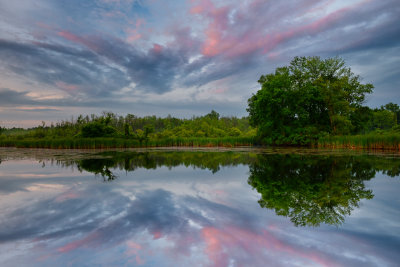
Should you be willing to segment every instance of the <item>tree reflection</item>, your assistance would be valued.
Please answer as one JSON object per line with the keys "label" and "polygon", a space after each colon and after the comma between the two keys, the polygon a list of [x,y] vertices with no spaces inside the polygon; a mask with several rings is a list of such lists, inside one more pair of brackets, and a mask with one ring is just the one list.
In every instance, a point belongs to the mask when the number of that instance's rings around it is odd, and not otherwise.
{"label": "tree reflection", "polygon": [[96,154],[94,158],[79,160],[70,164],[77,164],[79,171],[85,170],[93,173],[102,175],[105,181],[112,181],[118,177],[111,170],[116,169],[132,172],[138,168],[155,169],[162,166],[166,166],[170,168],[183,165],[189,167],[207,169],[214,173],[218,171],[223,166],[249,165],[250,171],[248,183],[262,195],[259,201],[260,207],[272,209],[279,215],[286,216],[297,226],[318,226],[322,223],[336,225],[343,223],[345,219],[359,204],[362,199],[369,199],[373,197],[372,191],[366,189],[364,182],[373,178],[378,170],[392,177],[400,176],[400,162],[398,158],[352,155],[343,156],[331,155],[268,154],[219,152],[131,152],[108,151]]}
{"label": "tree reflection", "polygon": [[247,182],[261,194],[261,199],[258,201],[261,207],[275,210],[277,215],[287,216],[297,226],[318,226],[322,223],[337,225],[343,223],[346,215],[350,215],[351,211],[359,205],[360,200],[373,198],[372,191],[365,188],[364,181],[369,180],[375,176],[376,170],[370,162],[361,157],[341,156],[324,156],[278,155],[259,155],[258,160],[250,166],[250,175]]}
{"label": "tree reflection", "polygon": [[92,159],[87,159],[81,160],[77,162],[77,166],[80,171],[85,170],[89,172],[93,173],[97,175],[99,174],[103,177],[104,181],[111,181],[116,179],[117,177],[109,168],[113,167],[115,163],[115,159],[104,158],[98,159],[100,158],[94,158]]}
{"label": "tree reflection", "polygon": [[239,164],[248,164],[256,158],[256,154],[250,153],[216,152],[129,152],[109,151],[96,154],[96,158],[85,159],[76,161],[72,163],[77,165],[80,171],[84,170],[95,174],[99,174],[103,177],[105,181],[113,181],[117,176],[109,169],[118,169],[131,172],[138,168],[155,169],[162,166],[173,167],[183,165],[187,167],[191,166],[194,168],[207,169],[214,173],[218,172],[221,166],[235,166]]}

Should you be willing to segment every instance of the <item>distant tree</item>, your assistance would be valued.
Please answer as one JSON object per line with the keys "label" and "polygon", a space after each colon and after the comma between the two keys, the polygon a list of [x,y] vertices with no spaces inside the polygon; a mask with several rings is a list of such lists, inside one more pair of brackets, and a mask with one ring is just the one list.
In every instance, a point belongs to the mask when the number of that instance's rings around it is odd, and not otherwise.
{"label": "distant tree", "polygon": [[138,129],[134,132],[136,133],[136,137],[139,141],[141,145],[142,143],[146,138],[145,135],[145,132],[143,130],[139,129]]}
{"label": "distant tree", "polygon": [[213,120],[218,120],[220,118],[220,114],[217,112],[213,110],[211,112],[206,115],[206,117],[207,117]]}
{"label": "distant tree", "polygon": [[399,105],[391,102],[381,107],[381,109],[389,110],[389,111],[393,112],[396,116],[396,124],[400,124],[400,109]]}
{"label": "distant tree", "polygon": [[385,129],[389,129],[396,125],[396,114],[391,111],[387,110],[375,110],[373,114],[373,123],[374,127],[380,129],[384,130]]}
{"label": "distant tree", "polygon": [[149,135],[149,134],[154,133],[154,126],[152,125],[146,125],[144,128],[144,133],[145,139],[148,139]]}
{"label": "distant tree", "polygon": [[124,133],[125,137],[128,137],[130,134],[129,124],[127,123],[125,123],[124,126]]}
{"label": "distant tree", "polygon": [[238,128],[234,127],[232,127],[228,132],[229,136],[240,136],[242,133]]}

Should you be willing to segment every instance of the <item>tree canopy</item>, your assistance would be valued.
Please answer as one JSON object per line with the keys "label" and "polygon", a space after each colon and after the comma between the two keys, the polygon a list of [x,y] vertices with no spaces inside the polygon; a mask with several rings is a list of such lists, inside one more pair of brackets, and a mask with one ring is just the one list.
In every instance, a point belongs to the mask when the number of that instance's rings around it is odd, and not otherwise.
{"label": "tree canopy", "polygon": [[346,67],[344,60],[337,57],[323,60],[319,57],[295,57],[288,66],[277,68],[274,73],[260,76],[259,82],[262,88],[248,100],[248,108],[250,124],[258,128],[258,135],[265,143],[284,144],[307,144],[321,135],[328,134],[348,134],[353,130],[354,126],[351,120],[353,113],[362,107],[366,94],[371,93],[373,88],[373,84],[362,84],[359,76],[354,74],[349,67]]}

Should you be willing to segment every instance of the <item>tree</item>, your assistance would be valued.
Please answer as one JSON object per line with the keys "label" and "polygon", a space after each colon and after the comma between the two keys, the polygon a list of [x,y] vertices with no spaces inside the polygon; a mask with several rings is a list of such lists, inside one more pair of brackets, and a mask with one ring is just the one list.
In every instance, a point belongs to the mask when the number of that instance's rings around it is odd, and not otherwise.
{"label": "tree", "polygon": [[218,120],[220,116],[221,115],[217,112],[213,110],[208,114],[205,116],[213,120]]}
{"label": "tree", "polygon": [[382,129],[389,129],[396,125],[396,114],[391,111],[387,110],[376,110],[373,114],[373,123],[375,128]]}
{"label": "tree", "polygon": [[275,73],[260,76],[259,82],[262,88],[248,100],[248,108],[250,123],[253,127],[258,127],[258,136],[268,143],[283,144],[307,144],[325,132],[333,134],[348,134],[353,127],[350,118],[352,111],[360,107],[365,99],[365,94],[372,92],[373,84],[361,84],[360,77],[351,72],[350,68],[346,67],[344,60],[336,57],[323,60],[318,57],[295,57],[289,66],[275,69]]}
{"label": "tree", "polygon": [[400,109],[399,105],[391,102],[381,107],[381,109],[389,110],[389,111],[393,112],[396,116],[396,124],[399,124],[400,122]]}

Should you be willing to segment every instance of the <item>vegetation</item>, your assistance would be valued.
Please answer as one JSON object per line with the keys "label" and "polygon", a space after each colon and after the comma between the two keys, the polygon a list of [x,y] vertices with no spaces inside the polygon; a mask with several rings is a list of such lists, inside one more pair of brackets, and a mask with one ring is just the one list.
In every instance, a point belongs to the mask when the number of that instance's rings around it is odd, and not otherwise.
{"label": "vegetation", "polygon": [[222,117],[214,110],[204,116],[196,117],[189,119],[180,119],[169,116],[165,118],[159,118],[155,116],[141,117],[129,114],[124,117],[110,112],[104,112],[99,116],[94,115],[88,116],[81,115],[75,120],[58,122],[49,126],[44,123],[31,129],[3,129],[0,138],[0,146],[9,146],[39,148],[118,148],[152,146],[224,146],[253,145],[256,130],[249,126],[248,118]]}

